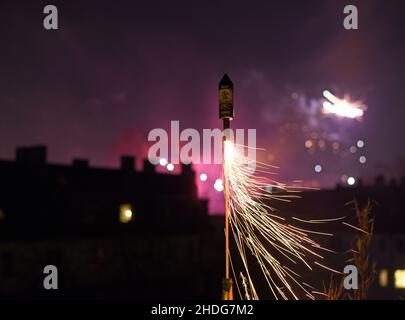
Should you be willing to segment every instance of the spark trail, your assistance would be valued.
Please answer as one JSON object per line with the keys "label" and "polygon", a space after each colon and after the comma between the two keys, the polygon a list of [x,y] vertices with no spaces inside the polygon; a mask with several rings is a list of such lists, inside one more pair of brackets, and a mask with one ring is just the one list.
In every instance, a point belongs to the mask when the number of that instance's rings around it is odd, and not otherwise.
{"label": "spark trail", "polygon": [[[252,255],[256,261],[269,289],[276,299],[299,299],[303,296],[313,300],[318,292],[315,288],[304,282],[303,278],[295,271],[294,267],[304,267],[311,271],[316,266],[331,271],[338,272],[317,261],[322,261],[323,257],[320,253],[324,251],[332,251],[322,247],[319,243],[311,239],[310,234],[319,234],[327,236],[332,236],[329,234],[308,230],[289,224],[269,203],[274,200],[281,201],[288,201],[299,196],[289,193],[298,191],[296,187],[290,187],[276,182],[266,177],[263,173],[270,173],[273,167],[250,159],[244,155],[244,146],[234,145],[229,139],[224,145],[224,173],[229,185],[229,222],[241,260],[244,271],[240,273],[241,285],[245,292],[242,296],[248,299],[259,299],[259,295],[256,289],[251,270],[252,264]],[[283,194],[274,193],[274,189],[283,191]],[[325,222],[313,220],[313,224]],[[255,165],[256,170],[252,170],[251,164]]]}

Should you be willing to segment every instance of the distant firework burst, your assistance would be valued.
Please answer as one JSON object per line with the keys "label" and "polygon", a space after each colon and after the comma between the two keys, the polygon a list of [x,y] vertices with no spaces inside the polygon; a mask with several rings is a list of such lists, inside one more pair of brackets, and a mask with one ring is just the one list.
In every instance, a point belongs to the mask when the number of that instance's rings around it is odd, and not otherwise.
{"label": "distant firework burst", "polygon": [[[293,198],[297,198],[297,188],[290,187],[276,182],[266,177],[273,167],[263,163],[255,163],[256,170],[254,172],[249,165],[251,160],[243,155],[243,146],[235,146],[231,141],[225,141],[225,149],[224,174],[229,184],[229,191],[230,225],[242,263],[243,267],[239,277],[241,284],[236,283],[241,297],[248,299],[259,299],[260,295],[257,291],[252,274],[252,256],[258,265],[272,295],[277,299],[297,299],[304,297],[314,300],[319,292],[298,274],[297,267],[304,267],[311,271],[316,266],[339,273],[325,265],[321,253],[329,250],[323,247],[317,242],[310,238],[310,234],[333,236],[331,234],[308,230],[288,223],[271,205],[271,201],[289,201]],[[303,223],[324,223],[332,220],[305,221],[297,218],[296,222]],[[276,190],[284,192],[278,194]]]}
{"label": "distant firework burst", "polygon": [[324,90],[323,95],[327,100],[323,102],[323,113],[328,114],[333,114],[341,117],[345,117],[353,119],[361,119],[364,114],[365,106],[359,101],[351,102],[347,96],[343,99],[339,99],[328,90]]}

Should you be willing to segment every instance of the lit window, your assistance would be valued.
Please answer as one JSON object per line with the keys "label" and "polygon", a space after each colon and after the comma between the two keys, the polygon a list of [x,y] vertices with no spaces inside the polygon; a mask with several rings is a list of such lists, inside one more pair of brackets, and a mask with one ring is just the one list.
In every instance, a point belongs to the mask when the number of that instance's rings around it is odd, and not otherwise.
{"label": "lit window", "polygon": [[399,269],[395,271],[394,276],[394,284],[395,288],[398,288],[405,289],[405,269]]}
{"label": "lit window", "polygon": [[388,270],[386,269],[382,269],[379,274],[379,283],[381,287],[387,287],[388,283]]}
{"label": "lit window", "polygon": [[121,223],[127,223],[133,219],[133,210],[131,205],[129,204],[123,204],[120,206],[119,219]]}

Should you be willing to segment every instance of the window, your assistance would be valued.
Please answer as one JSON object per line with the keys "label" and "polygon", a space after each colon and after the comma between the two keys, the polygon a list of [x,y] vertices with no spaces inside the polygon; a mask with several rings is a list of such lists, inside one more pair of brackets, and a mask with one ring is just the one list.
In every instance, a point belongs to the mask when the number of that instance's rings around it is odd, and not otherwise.
{"label": "window", "polygon": [[122,204],[121,206],[120,204],[119,217],[119,221],[122,223],[126,223],[130,222],[133,218],[133,213],[132,205],[128,204]]}
{"label": "window", "polygon": [[5,215],[4,211],[1,209],[0,210],[0,221],[4,220],[6,216]]}
{"label": "window", "polygon": [[387,287],[388,285],[388,270],[386,269],[381,269],[379,275],[379,283],[381,287]]}
{"label": "window", "polygon": [[394,284],[395,288],[405,289],[405,269],[399,269],[395,271],[394,276]]}

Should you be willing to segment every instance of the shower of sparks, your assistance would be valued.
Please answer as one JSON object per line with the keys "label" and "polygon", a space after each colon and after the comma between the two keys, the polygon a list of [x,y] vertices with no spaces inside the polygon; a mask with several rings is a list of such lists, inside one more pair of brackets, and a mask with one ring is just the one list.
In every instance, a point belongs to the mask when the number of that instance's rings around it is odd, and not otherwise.
{"label": "shower of sparks", "polygon": [[[273,200],[288,201],[299,196],[289,193],[297,191],[297,187],[288,187],[259,174],[267,173],[274,167],[256,161],[244,156],[244,146],[235,145],[230,141],[225,141],[224,152],[224,175],[229,185],[229,222],[243,266],[244,271],[240,273],[241,287],[245,289],[244,299],[260,299],[252,278],[251,262],[252,256],[256,260],[271,292],[276,299],[298,299],[306,297],[314,300],[317,290],[304,282],[304,280],[298,273],[294,271],[294,267],[304,266],[311,271],[317,266],[333,272],[338,272],[317,261],[322,261],[323,257],[319,252],[324,251],[334,252],[323,247],[311,238],[309,234],[318,234],[332,237],[332,234],[312,231],[289,224],[284,218],[277,214],[276,209],[268,204]],[[340,219],[334,219],[302,221],[320,224]],[[251,169],[254,164],[256,170]],[[285,194],[277,193],[278,190]]]}
{"label": "shower of sparks", "polygon": [[323,96],[328,100],[323,103],[323,113],[330,113],[335,114],[342,117],[346,117],[354,119],[355,118],[360,118],[363,116],[364,112],[363,108],[365,107],[360,101],[352,102],[345,97],[345,99],[340,99],[327,90],[323,90]]}

